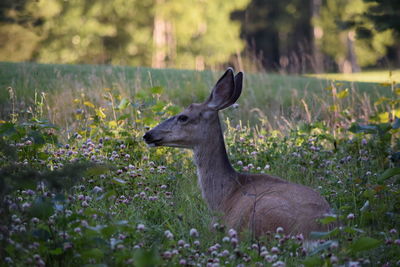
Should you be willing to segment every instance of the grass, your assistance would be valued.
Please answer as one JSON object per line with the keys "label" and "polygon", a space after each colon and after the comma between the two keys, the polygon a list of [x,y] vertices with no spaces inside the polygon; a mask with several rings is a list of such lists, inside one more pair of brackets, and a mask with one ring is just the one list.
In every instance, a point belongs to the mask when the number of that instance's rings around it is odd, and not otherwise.
{"label": "grass", "polygon": [[374,71],[363,71],[359,73],[348,73],[350,74],[333,73],[317,74],[309,75],[309,77],[313,77],[334,80],[345,81],[364,82],[381,83],[385,83],[393,81],[400,82],[400,70],[391,70],[393,71],[385,70],[376,70]]}
{"label": "grass", "polygon": [[[82,65],[45,65],[33,63],[0,63],[0,88],[4,88],[0,93],[0,103],[3,108],[2,116],[7,113],[8,94],[6,88],[13,88],[21,108],[27,108],[32,102],[35,93],[45,92],[47,96],[48,111],[52,110],[50,118],[53,122],[66,127],[68,123],[60,113],[73,113],[73,110],[68,110],[69,104],[73,99],[85,92],[93,101],[101,103],[100,97],[104,92],[104,88],[111,88],[120,91],[122,95],[130,97],[139,92],[155,86],[161,86],[165,89],[161,97],[180,106],[186,106],[191,103],[202,101],[207,97],[211,87],[220,74],[207,71],[202,72],[185,70],[159,69]],[[283,128],[290,124],[302,121],[310,121],[327,120],[329,116],[329,108],[333,103],[328,97],[329,92],[323,89],[331,86],[332,82],[328,80],[296,76],[284,76],[275,74],[266,73],[262,74],[246,74],[244,90],[240,99],[241,111],[234,114],[236,121],[250,121],[254,124],[262,120],[268,128]],[[352,92],[352,97],[343,101],[359,117],[368,115],[359,113],[364,111],[365,102],[373,102],[382,96],[388,96],[391,92],[388,88],[372,83],[339,82],[337,87],[338,91],[347,89]],[[62,110],[55,109],[56,106],[63,106]],[[287,121],[283,123],[282,116]]]}
{"label": "grass", "polygon": [[[394,266],[400,262],[400,208],[399,168],[399,122],[364,124],[353,124],[358,120],[368,123],[380,109],[394,111],[398,108],[397,97],[390,88],[375,84],[355,83],[333,83],[318,79],[267,74],[248,74],[239,108],[222,111],[225,118],[225,137],[230,159],[235,169],[242,172],[266,172],[313,188],[327,199],[336,214],[324,218],[325,223],[339,219],[341,226],[329,232],[312,234],[314,245],[305,249],[303,237],[284,234],[279,231],[257,240],[224,227],[217,214],[211,214],[204,202],[196,183],[196,172],[189,151],[169,148],[148,149],[141,138],[147,128],[180,111],[178,107],[206,97],[209,89],[218,77],[216,73],[100,66],[49,65],[1,63],[0,83],[2,88],[12,87],[18,99],[3,95],[3,112],[0,125],[0,265],[74,266],[100,264],[108,266],[132,265],[139,266],[165,266],[188,265],[213,266],[334,266]],[[385,94],[388,99],[364,112],[357,111],[360,95],[365,97],[365,105]],[[253,123],[239,122],[238,118],[253,118]],[[34,91],[48,93],[44,98],[34,95]],[[265,121],[279,115],[277,124]],[[301,114],[296,117],[296,106],[302,107]],[[270,108],[280,106],[277,113]],[[264,96],[267,89],[272,98]],[[327,108],[326,114],[322,114],[321,108]],[[58,127],[48,122],[49,117]],[[358,117],[361,113],[370,117]]]}

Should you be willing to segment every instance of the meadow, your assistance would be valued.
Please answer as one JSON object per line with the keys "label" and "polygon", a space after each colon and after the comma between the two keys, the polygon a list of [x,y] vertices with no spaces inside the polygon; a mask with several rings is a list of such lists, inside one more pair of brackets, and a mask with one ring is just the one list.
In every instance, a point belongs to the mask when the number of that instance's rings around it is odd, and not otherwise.
{"label": "meadow", "polygon": [[320,220],[324,225],[339,220],[339,226],[328,232],[314,232],[311,236],[312,242],[306,241],[302,235],[287,235],[278,230],[258,240],[253,239],[250,233],[238,233],[233,229],[228,229],[207,208],[201,196],[190,151],[167,148],[149,149],[142,140],[144,132],[162,120],[177,113],[190,103],[203,101],[221,72],[80,65],[43,65],[31,63],[0,63],[0,198],[0,265],[5,266],[82,266],[178,266],[395,266],[400,264],[400,238],[399,133],[400,123],[399,100],[400,88],[394,79],[378,83],[349,82],[265,73],[246,73],[243,93],[237,105],[222,112],[228,153],[235,169],[242,172],[265,172],[314,188],[328,200],[335,212]]}

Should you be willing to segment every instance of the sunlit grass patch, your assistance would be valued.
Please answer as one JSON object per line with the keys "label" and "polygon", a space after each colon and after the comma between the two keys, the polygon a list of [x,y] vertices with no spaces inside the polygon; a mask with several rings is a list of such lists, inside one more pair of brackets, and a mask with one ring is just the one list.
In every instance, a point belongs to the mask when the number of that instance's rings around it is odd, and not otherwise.
{"label": "sunlit grass patch", "polygon": [[385,83],[395,81],[400,83],[400,69],[394,70],[385,70],[367,71],[363,71],[359,73],[333,73],[313,74],[307,75],[305,76],[312,77],[340,81],[368,82],[377,83]]}

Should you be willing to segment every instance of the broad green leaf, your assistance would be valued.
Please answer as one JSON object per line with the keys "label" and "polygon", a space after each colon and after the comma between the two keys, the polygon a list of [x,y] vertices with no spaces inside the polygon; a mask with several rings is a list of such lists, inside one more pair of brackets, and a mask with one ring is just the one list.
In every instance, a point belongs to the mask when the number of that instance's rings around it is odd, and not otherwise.
{"label": "broad green leaf", "polygon": [[382,241],[369,237],[362,237],[358,239],[351,244],[350,248],[352,252],[359,252],[376,248],[377,247],[382,244]]}
{"label": "broad green leaf", "polygon": [[388,179],[396,175],[399,175],[400,173],[400,168],[398,167],[394,167],[396,168],[392,168],[385,170],[383,174],[379,177],[379,181],[383,181]]}
{"label": "broad green leaf", "polygon": [[337,217],[335,216],[326,216],[323,218],[319,219],[319,222],[325,225],[330,224],[330,223],[335,222],[337,221]]}

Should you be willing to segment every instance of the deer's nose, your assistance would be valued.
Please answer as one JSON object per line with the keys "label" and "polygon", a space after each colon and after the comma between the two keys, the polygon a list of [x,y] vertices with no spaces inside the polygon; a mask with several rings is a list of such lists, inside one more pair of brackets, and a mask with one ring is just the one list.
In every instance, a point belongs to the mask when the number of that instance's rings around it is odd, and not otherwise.
{"label": "deer's nose", "polygon": [[147,131],[143,137],[143,139],[147,142],[151,142],[153,138],[151,134],[148,132]]}

